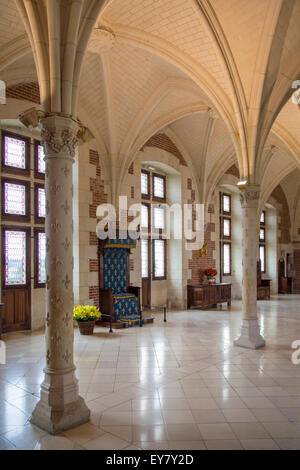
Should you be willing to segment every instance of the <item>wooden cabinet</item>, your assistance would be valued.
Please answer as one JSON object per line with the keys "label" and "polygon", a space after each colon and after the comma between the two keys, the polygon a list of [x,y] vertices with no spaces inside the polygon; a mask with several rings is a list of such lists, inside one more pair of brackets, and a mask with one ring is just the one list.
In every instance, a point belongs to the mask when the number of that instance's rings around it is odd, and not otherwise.
{"label": "wooden cabinet", "polygon": [[213,307],[218,304],[227,303],[229,307],[231,304],[231,284],[225,283],[220,284],[213,284],[191,285],[187,285],[187,297],[188,309],[195,307],[204,309],[208,307]]}

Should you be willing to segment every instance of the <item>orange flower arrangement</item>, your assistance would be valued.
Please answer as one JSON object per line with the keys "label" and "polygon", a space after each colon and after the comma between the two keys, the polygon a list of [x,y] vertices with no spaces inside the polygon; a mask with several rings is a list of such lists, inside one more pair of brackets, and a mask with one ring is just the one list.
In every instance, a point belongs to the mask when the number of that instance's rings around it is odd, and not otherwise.
{"label": "orange flower arrangement", "polygon": [[211,269],[206,269],[204,272],[204,274],[208,277],[215,277],[217,275],[217,271],[216,269],[210,268]]}

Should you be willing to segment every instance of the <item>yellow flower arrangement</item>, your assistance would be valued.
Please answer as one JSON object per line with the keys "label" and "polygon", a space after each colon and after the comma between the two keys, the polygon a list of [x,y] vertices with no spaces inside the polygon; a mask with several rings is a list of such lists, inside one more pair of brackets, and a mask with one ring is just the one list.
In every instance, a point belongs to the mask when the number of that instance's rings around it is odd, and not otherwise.
{"label": "yellow flower arrangement", "polygon": [[79,322],[97,321],[101,319],[101,313],[97,307],[93,306],[91,306],[79,305],[73,309],[73,319]]}

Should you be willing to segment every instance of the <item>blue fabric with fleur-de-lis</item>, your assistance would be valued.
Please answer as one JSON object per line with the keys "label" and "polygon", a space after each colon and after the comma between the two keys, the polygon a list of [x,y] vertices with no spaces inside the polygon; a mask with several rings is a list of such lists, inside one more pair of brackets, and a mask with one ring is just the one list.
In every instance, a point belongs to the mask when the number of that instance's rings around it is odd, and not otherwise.
{"label": "blue fabric with fleur-de-lis", "polygon": [[[124,326],[134,326],[139,323],[139,308],[138,299],[133,294],[127,293],[127,265],[129,253],[128,250],[128,244],[124,242],[124,248],[120,246],[120,240],[110,241],[104,250],[104,288],[112,290],[113,294],[114,309],[116,321],[123,321],[127,324]],[[119,246],[113,248],[114,244]]]}
{"label": "blue fabric with fleur-de-lis", "polygon": [[112,290],[113,294],[126,293],[127,291],[127,266],[128,252],[126,249],[118,248],[106,248],[104,251],[104,288]]}

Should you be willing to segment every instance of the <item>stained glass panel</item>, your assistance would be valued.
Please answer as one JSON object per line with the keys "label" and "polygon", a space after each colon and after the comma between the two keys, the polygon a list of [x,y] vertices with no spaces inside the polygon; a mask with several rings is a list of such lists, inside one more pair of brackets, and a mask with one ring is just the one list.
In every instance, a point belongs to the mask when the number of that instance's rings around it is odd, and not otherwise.
{"label": "stained glass panel", "polygon": [[154,197],[163,198],[165,197],[164,178],[154,176]]}
{"label": "stained glass panel", "polygon": [[38,217],[41,218],[45,218],[46,216],[46,201],[45,194],[45,190],[46,189],[38,187]]}
{"label": "stained glass panel", "polygon": [[147,205],[142,204],[141,209],[141,227],[144,228],[150,228],[148,227],[149,223],[149,210]]}
{"label": "stained glass panel", "polygon": [[46,164],[44,158],[45,158],[44,147],[41,145],[37,145],[38,149],[37,168],[38,173],[40,173],[45,174],[46,166]]}
{"label": "stained glass panel", "polygon": [[144,278],[148,278],[149,276],[149,255],[148,244],[148,240],[142,240],[141,243],[141,261],[142,277]]}
{"label": "stained glass panel", "polygon": [[5,285],[7,286],[22,285],[26,284],[26,232],[18,231],[14,231],[6,230],[4,235],[5,251]]}
{"label": "stained glass panel", "polygon": [[265,252],[265,246],[261,245],[259,248],[260,257],[261,265],[261,272],[265,272],[266,270]]}
{"label": "stained glass panel", "polygon": [[229,219],[223,219],[223,234],[225,237],[229,237],[231,236],[231,232],[230,221]]}
{"label": "stained glass panel", "polygon": [[162,231],[165,227],[165,212],[164,208],[158,207],[154,207],[154,228],[157,229],[162,229]]}
{"label": "stained glass panel", "polygon": [[161,278],[165,277],[165,244],[164,240],[154,240],[154,277],[157,278]]}
{"label": "stained glass panel", "polygon": [[231,271],[231,258],[230,249],[230,245],[231,244],[227,243],[223,245],[223,274],[226,275],[230,275]]}
{"label": "stained glass panel", "polygon": [[4,136],[4,165],[12,167],[22,169],[26,169],[26,145],[25,141],[7,136]]}
{"label": "stained glass panel", "polygon": [[141,176],[141,193],[145,195],[149,195],[149,186],[148,181],[149,175],[147,173],[143,173],[142,171]]}
{"label": "stained glass panel", "polygon": [[230,213],[231,211],[231,197],[228,195],[223,195],[223,212]]}
{"label": "stained glass panel", "polygon": [[45,233],[38,232],[38,284],[44,284],[46,281],[46,237]]}
{"label": "stained glass panel", "polygon": [[4,185],[4,213],[10,215],[21,215],[26,216],[26,186],[22,185],[5,182]]}

